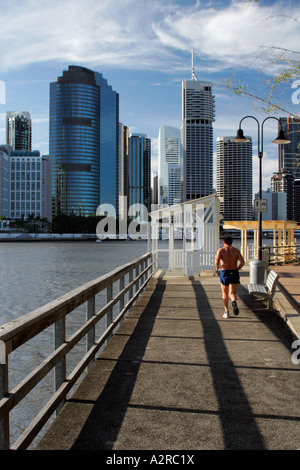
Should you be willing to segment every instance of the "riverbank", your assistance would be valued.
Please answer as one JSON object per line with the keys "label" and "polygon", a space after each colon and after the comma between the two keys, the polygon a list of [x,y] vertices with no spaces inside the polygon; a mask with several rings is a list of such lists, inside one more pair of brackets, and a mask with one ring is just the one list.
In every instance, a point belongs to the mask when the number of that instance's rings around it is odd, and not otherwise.
{"label": "riverbank", "polygon": [[0,242],[22,241],[65,241],[70,240],[74,241],[79,240],[97,240],[97,234],[67,234],[45,233],[35,233],[13,232],[10,233],[0,233]]}

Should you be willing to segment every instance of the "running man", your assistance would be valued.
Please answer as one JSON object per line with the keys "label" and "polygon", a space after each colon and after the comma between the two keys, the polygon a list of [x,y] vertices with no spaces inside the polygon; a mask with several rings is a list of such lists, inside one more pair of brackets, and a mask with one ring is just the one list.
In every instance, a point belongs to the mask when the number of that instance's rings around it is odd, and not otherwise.
{"label": "running man", "polygon": [[224,311],[223,318],[229,318],[228,301],[229,300],[228,293],[231,299],[234,314],[238,316],[239,312],[236,300],[237,300],[237,287],[240,282],[239,270],[243,267],[245,263],[243,257],[238,249],[232,246],[232,237],[228,236],[223,238],[224,246],[218,250],[215,261],[216,270],[222,269],[220,271],[220,279],[222,290],[222,296],[224,307]]}

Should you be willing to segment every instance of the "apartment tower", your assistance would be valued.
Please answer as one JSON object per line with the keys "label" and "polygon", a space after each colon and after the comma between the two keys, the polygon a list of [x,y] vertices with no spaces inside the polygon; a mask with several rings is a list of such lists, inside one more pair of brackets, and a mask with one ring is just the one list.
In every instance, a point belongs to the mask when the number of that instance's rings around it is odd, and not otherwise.
{"label": "apartment tower", "polygon": [[230,221],[237,220],[252,220],[252,187],[253,183],[252,168],[252,141],[243,143],[230,142],[235,137],[217,137],[217,193],[220,200],[220,211],[223,215],[224,219]]}
{"label": "apartment tower", "polygon": [[[136,205],[137,211],[138,213],[139,211],[138,205],[144,206],[149,213],[151,210],[151,140],[144,134],[132,134],[129,138],[129,154],[128,177],[128,207]],[[145,216],[145,213],[141,214],[143,221]]]}
{"label": "apartment tower", "polygon": [[278,154],[279,172],[284,172],[289,171],[296,178],[300,178],[300,119],[295,117],[291,117],[281,117],[279,126],[281,125],[287,139],[289,139],[291,142],[287,144],[282,144],[278,146]]}
{"label": "apartment tower", "polygon": [[214,108],[214,97],[212,94],[212,86],[210,82],[204,82],[195,79],[182,82],[182,126],[181,130],[182,150],[182,202],[206,196],[212,194],[213,190],[213,134]]}
{"label": "apartment tower", "polygon": [[295,216],[295,185],[294,183],[295,179],[293,173],[290,171],[285,170],[273,173],[271,177],[271,185],[272,191],[277,192],[285,192],[287,196],[286,203],[286,214],[287,220],[294,220]]}
{"label": "apartment tower", "polygon": [[[158,163],[159,193],[158,201],[160,205],[165,204],[170,205],[168,194],[169,194],[169,177],[170,165],[172,165],[172,169],[176,164],[180,169],[181,157],[181,153],[180,130],[173,127],[162,125],[159,130],[158,149]],[[179,190],[178,197],[181,198],[180,185]],[[175,172],[173,168],[171,172]]]}
{"label": "apartment tower", "polygon": [[17,111],[12,112],[7,112],[6,117],[6,143],[11,146],[13,150],[30,151],[32,150],[32,123],[31,116],[29,112]]}

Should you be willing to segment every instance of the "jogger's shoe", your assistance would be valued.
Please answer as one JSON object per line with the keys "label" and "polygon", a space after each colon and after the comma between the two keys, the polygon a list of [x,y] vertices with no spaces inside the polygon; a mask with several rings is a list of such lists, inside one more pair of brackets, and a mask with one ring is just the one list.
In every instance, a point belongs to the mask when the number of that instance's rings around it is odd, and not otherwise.
{"label": "jogger's shoe", "polygon": [[229,318],[229,311],[225,311],[223,315],[223,318]]}
{"label": "jogger's shoe", "polygon": [[239,309],[237,305],[236,301],[233,301],[232,303],[233,311],[235,315],[239,315]]}

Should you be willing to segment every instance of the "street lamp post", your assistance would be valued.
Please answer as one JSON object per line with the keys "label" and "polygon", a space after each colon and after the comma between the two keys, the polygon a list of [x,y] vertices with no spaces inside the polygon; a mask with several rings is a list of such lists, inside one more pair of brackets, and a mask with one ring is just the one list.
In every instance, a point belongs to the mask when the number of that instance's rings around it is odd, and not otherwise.
{"label": "street lamp post", "polygon": [[[250,141],[250,139],[245,137],[244,136],[241,126],[242,121],[248,118],[254,119],[256,121],[258,128],[258,147],[259,169],[259,199],[262,200],[262,169],[263,147],[263,127],[265,122],[269,119],[274,119],[278,121],[280,125],[277,138],[271,142],[273,143],[280,144],[285,144],[290,143],[290,140],[286,139],[281,124],[280,120],[276,117],[270,116],[264,119],[261,125],[255,116],[246,116],[241,119],[239,124],[239,128],[237,132],[237,136],[230,141],[234,142],[241,143]],[[259,215],[258,243],[259,255],[259,261],[262,261],[262,213],[260,210]]]}

